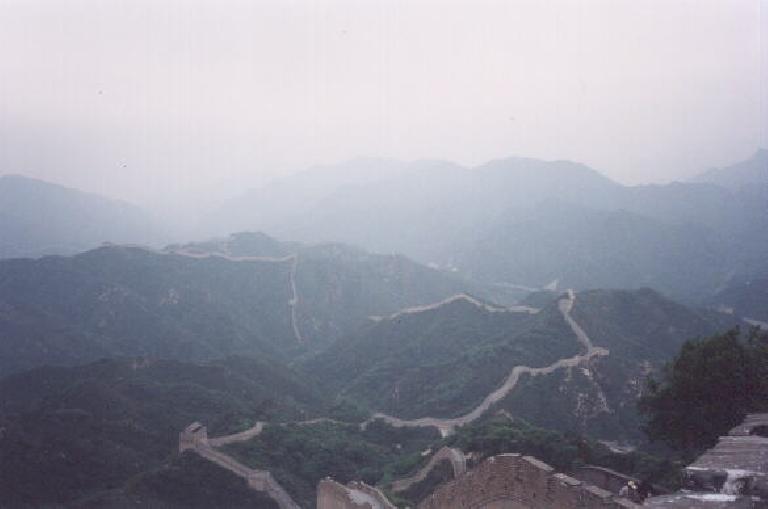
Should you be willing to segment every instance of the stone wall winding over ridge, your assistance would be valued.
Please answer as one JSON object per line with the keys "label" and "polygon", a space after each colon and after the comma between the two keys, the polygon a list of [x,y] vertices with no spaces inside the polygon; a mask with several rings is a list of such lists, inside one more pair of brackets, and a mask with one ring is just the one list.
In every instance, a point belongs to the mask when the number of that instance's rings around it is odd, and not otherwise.
{"label": "stone wall winding over ridge", "polygon": [[[179,435],[179,452],[182,453],[187,450],[193,451],[208,460],[244,479],[251,489],[264,492],[277,503],[280,509],[301,509],[292,499],[285,489],[279,484],[269,471],[252,469],[214,448],[212,442],[216,439],[209,439],[206,427],[198,422],[194,422],[182,431]],[[231,443],[231,441],[220,440],[221,443]],[[241,439],[243,434],[233,435]]]}
{"label": "stone wall winding over ridge", "polygon": [[613,509],[630,509],[641,507],[629,501],[616,497],[608,492],[554,471],[552,467],[534,458],[517,454],[502,454],[487,459],[475,468],[454,480],[440,486],[435,492],[420,503],[418,509]]}
{"label": "stone wall winding over ridge", "polygon": [[397,492],[407,491],[413,485],[423,481],[429,474],[440,462],[445,461],[450,462],[453,472],[455,478],[465,473],[467,468],[467,463],[465,455],[461,450],[447,447],[443,447],[434,454],[432,456],[426,465],[417,471],[413,476],[393,481],[391,487],[392,491]]}
{"label": "stone wall winding over ridge", "polygon": [[317,488],[317,509],[396,509],[379,490],[361,482],[351,482],[346,486],[336,482],[329,478],[320,481]]}

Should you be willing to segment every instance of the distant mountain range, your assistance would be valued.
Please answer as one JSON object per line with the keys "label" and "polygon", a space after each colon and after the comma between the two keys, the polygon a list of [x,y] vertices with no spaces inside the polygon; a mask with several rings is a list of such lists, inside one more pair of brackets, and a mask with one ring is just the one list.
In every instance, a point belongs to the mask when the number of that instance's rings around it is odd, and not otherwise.
{"label": "distant mountain range", "polygon": [[726,167],[710,169],[694,177],[691,181],[698,182],[704,182],[711,183],[734,190],[738,190],[744,186],[757,185],[764,185],[768,184],[768,149],[762,148],[757,151],[750,159]]}
{"label": "distant mountain range", "polygon": [[[768,183],[760,179],[767,155],[761,150],[750,161],[699,176],[696,182],[634,187],[621,186],[581,164],[512,158],[469,169],[436,160],[406,164],[388,160],[360,160],[299,175],[246,195],[210,215],[207,227],[217,238],[156,248],[121,244],[160,242],[148,216],[132,206],[16,176],[0,178],[0,301],[0,458],[0,506],[131,507],[272,506],[270,501],[201,459],[175,455],[177,432],[192,421],[203,421],[216,434],[247,430],[258,420],[281,422],[323,416],[338,420],[314,428],[274,425],[262,441],[240,444],[231,451],[260,465],[265,458],[310,507],[314,484],[329,469],[352,479],[359,469],[376,481],[420,462],[420,451],[439,444],[437,436],[465,425],[482,426],[490,417],[524,419],[539,426],[603,439],[636,440],[640,437],[636,400],[648,376],[673,357],[685,340],[768,320]],[[255,228],[298,240],[285,242],[263,233],[230,231]],[[279,439],[280,450],[271,451],[268,438]]]}
{"label": "distant mountain range", "polygon": [[710,298],[706,303],[711,307],[720,311],[768,323],[768,275],[737,278],[731,281],[728,286]]}
{"label": "distant mountain range", "polygon": [[2,175],[0,179],[0,258],[23,257],[36,257],[49,254],[72,254],[96,247],[104,242],[150,244],[161,242],[163,235],[157,221],[136,206],[38,180],[16,175]]}
{"label": "distant mountain range", "polygon": [[[248,193],[217,210],[206,222],[207,231],[223,232],[233,229],[258,229],[297,240],[347,242],[379,252],[401,252],[423,262],[455,268],[487,282],[540,287],[558,278],[562,285],[582,288],[651,286],[677,298],[696,301],[721,289],[735,276],[768,270],[768,211],[765,198],[768,191],[766,150],[760,150],[748,161],[701,176],[694,182],[628,187],[616,183],[583,165],[562,161],[549,162],[520,158],[497,160],[469,170],[448,162],[430,161],[397,164],[392,161],[363,160],[315,170]],[[314,185],[328,173],[330,185]],[[375,167],[374,178],[366,172]]]}
{"label": "distant mountain range", "polygon": [[[455,270],[488,284],[542,287],[556,280],[565,288],[637,288],[649,286],[680,299],[700,304],[727,286],[731,280],[768,272],[768,150],[760,149],[749,159],[728,167],[707,171],[689,181],[665,185],[623,186],[585,166],[574,162],[512,158],[495,160],[472,169],[437,160],[406,163],[387,159],[358,159],[337,165],[317,167],[241,195],[204,216],[200,236],[225,236],[235,231],[264,231],[282,238],[313,243],[342,242],[380,253],[401,253],[418,261]],[[0,258],[77,253],[107,242],[159,245],[163,237],[154,221],[137,207],[24,177],[4,176],[0,180]]]}

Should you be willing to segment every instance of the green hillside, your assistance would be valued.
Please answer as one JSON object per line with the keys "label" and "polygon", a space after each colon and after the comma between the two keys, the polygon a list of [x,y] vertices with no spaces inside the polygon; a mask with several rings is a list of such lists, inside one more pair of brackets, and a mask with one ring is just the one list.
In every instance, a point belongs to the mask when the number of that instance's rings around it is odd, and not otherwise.
{"label": "green hillside", "polygon": [[288,302],[291,296],[288,280],[289,265],[263,262],[230,262],[220,258],[200,259],[155,253],[138,248],[105,247],[72,257],[48,257],[37,260],[20,259],[0,261],[0,335],[4,336],[0,348],[0,374],[47,364],[76,364],[110,356],[135,355],[193,360],[216,358],[231,354],[277,355],[296,347]]}
{"label": "green hillside", "polygon": [[162,469],[176,454],[179,431],[193,421],[205,421],[213,435],[229,433],[252,425],[254,420],[292,420],[311,416],[325,407],[323,399],[285,368],[266,361],[241,358],[231,358],[204,365],[142,359],[106,360],[74,368],[41,368],[7,377],[0,381],[0,458],[0,491],[3,495],[3,506],[26,503],[35,506],[84,500],[101,492],[125,487],[126,482],[138,475],[149,476],[142,481],[145,485],[166,477],[179,477],[172,466]]}
{"label": "green hillside", "polygon": [[0,375],[45,364],[74,365],[104,357],[141,355],[187,360],[206,360],[236,353],[285,359],[323,347],[366,323],[371,315],[392,313],[402,307],[433,302],[466,289],[471,284],[398,256],[373,255],[350,247],[337,245],[305,246],[279,243],[261,234],[234,235],[224,252],[216,242],[185,246],[159,253],[139,248],[114,246],[104,247],[71,257],[51,257],[0,261],[0,334],[5,339],[0,345]]}
{"label": "green hillside", "polygon": [[667,299],[651,289],[631,290],[592,290],[578,293],[572,316],[587,333],[594,345],[609,349],[609,355],[593,359],[590,363],[577,368],[560,370],[546,377],[525,377],[517,390],[513,392],[499,405],[513,415],[522,417],[541,427],[587,434],[594,437],[636,441],[642,438],[639,425],[642,421],[637,412],[636,403],[644,387],[648,375],[658,371],[679,349],[686,340],[709,335],[726,330],[738,323],[734,317],[718,313],[692,309]]}
{"label": "green hillside", "polygon": [[212,254],[234,258],[247,257],[278,257],[295,256],[295,283],[299,301],[296,310],[297,325],[308,349],[317,350],[356,330],[367,322],[370,316],[389,314],[410,306],[435,302],[455,294],[468,291],[483,292],[482,287],[443,271],[436,270],[415,262],[402,255],[369,253],[357,248],[338,243],[304,244],[293,242],[282,242],[258,232],[241,232],[223,239],[168,247],[169,251],[200,254]]}
{"label": "green hillside", "polygon": [[395,316],[370,325],[367,329],[346,338],[306,363],[304,368],[317,376],[340,396],[358,401],[370,409],[404,417],[440,416],[445,417],[460,415],[470,410],[501,383],[514,365],[547,365],[562,357],[568,357],[577,353],[578,346],[554,302],[537,314],[491,311],[466,299],[457,299],[433,309]]}

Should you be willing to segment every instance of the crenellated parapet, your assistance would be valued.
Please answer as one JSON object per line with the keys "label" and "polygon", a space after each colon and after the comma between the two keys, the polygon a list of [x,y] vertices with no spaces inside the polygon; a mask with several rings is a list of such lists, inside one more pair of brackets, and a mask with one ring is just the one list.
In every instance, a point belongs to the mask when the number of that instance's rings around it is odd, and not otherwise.
{"label": "crenellated parapet", "polygon": [[349,483],[345,486],[329,478],[325,478],[319,482],[317,489],[317,509],[397,509],[387,499],[382,492],[375,488],[364,483],[354,481]]}
{"label": "crenellated parapet", "polygon": [[467,466],[467,460],[465,455],[460,449],[444,447],[435,452],[425,466],[420,469],[413,475],[409,477],[393,481],[390,489],[394,492],[402,492],[407,490],[412,486],[425,480],[430,473],[442,462],[449,462],[453,472],[454,479],[466,472]]}
{"label": "crenellated parapet", "polygon": [[458,478],[442,485],[431,495],[419,504],[418,509],[489,509],[500,507],[519,509],[630,509],[641,507],[625,499],[614,496],[609,492],[587,484],[561,473],[556,473],[552,467],[534,458],[517,454],[501,454],[487,459]]}
{"label": "crenellated parapet", "polygon": [[208,446],[208,442],[207,427],[198,422],[194,422],[181,431],[179,435],[179,453],[189,449],[195,449],[201,446]]}

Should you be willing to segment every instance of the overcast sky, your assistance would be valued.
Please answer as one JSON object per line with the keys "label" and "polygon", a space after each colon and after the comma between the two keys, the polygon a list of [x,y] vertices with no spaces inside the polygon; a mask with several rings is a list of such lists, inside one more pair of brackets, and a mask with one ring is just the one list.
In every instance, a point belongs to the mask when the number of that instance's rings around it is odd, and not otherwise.
{"label": "overcast sky", "polygon": [[469,165],[511,155],[582,161],[622,183],[668,181],[747,157],[760,145],[768,147],[768,0],[445,1],[173,0],[0,0],[0,173],[21,173],[146,204],[165,197],[172,205],[188,192],[209,191],[214,194],[240,183],[252,184],[318,163],[328,163],[358,156],[385,156],[405,159],[442,158]]}

